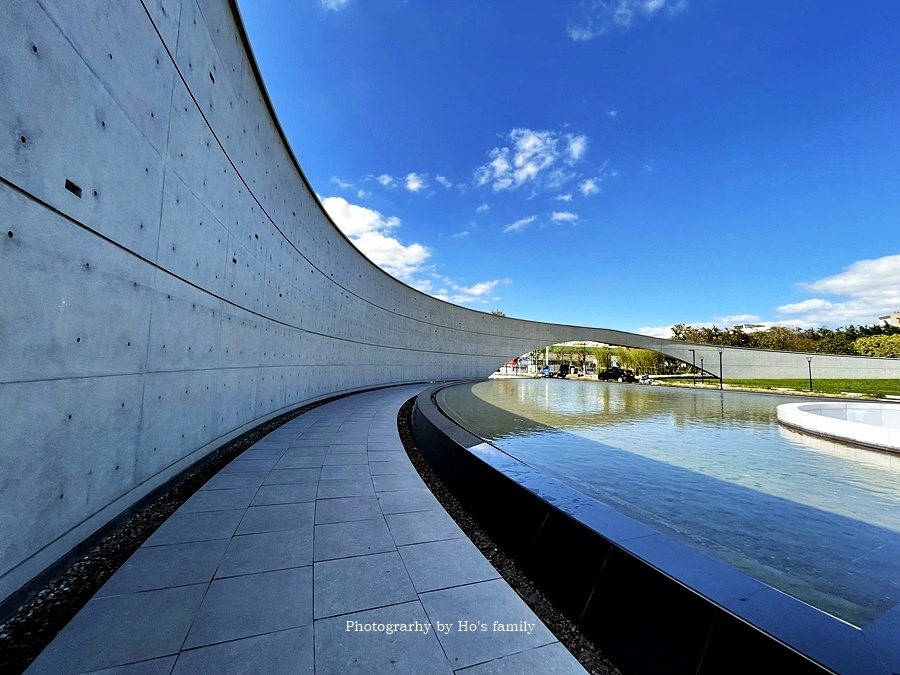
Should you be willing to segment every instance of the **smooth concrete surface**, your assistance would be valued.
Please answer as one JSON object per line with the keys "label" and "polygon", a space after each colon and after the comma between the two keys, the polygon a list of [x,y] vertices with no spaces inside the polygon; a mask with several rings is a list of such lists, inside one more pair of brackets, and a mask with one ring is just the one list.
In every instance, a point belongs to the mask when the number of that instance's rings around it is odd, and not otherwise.
{"label": "smooth concrete surface", "polygon": [[[286,410],[333,394],[388,384],[486,376],[510,358],[554,342],[583,339],[654,349],[688,362],[703,357],[711,374],[718,374],[718,352],[712,347],[673,342],[616,331],[501,318],[444,303],[397,282],[365,259],[329,220],[292,153],[266,93],[234,3],[223,0],[97,0],[86,4],[55,0],[0,2],[0,131],[0,285],[4,289],[0,319],[0,604],[145,496],[238,434]],[[726,377],[807,377],[806,355],[726,349],[722,358]],[[813,377],[900,377],[900,360],[813,356]]]}
{"label": "smooth concrete surface", "polygon": [[[288,422],[243,453],[200,489],[132,556],[33,663],[28,673],[138,672],[171,673],[384,673],[506,672],[514,664],[517,672],[580,673],[584,670],[499,575],[432,496],[409,461],[398,435],[396,420],[400,406],[424,387],[407,385],[368,392],[329,403]],[[527,628],[520,631],[494,630],[496,625]]]}
{"label": "smooth concrete surface", "polygon": [[781,404],[777,408],[778,421],[788,426],[820,436],[900,453],[900,404],[892,403],[885,404],[862,402],[808,402],[802,403]]}

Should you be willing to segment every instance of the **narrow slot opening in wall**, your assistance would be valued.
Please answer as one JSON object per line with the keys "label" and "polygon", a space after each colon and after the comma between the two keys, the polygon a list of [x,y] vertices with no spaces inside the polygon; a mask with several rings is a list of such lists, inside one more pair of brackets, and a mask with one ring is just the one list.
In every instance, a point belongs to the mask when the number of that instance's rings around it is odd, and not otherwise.
{"label": "narrow slot opening in wall", "polygon": [[77,185],[68,179],[66,179],[65,184],[65,188],[79,198],[83,197],[82,196],[82,188]]}

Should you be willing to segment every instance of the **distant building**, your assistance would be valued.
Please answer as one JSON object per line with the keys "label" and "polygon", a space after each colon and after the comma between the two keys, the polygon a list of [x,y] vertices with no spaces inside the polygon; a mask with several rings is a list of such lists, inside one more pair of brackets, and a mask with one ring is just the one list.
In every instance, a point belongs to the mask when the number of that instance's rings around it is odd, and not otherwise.
{"label": "distant building", "polygon": [[878,321],[890,326],[900,327],[900,311],[896,311],[889,315],[879,317]]}

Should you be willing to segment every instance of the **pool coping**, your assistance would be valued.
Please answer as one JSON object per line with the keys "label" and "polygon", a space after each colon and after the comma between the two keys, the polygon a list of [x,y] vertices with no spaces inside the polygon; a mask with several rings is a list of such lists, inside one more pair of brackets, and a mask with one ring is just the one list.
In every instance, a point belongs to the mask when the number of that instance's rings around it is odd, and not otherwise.
{"label": "pool coping", "polygon": [[[862,629],[840,620],[701,553],[545,475],[464,429],[441,411],[434,397],[447,383],[422,391],[413,412],[413,428],[422,452],[440,478],[487,531],[547,593],[623,670],[697,672],[714,672],[721,669],[790,665],[794,672],[888,673],[900,671],[900,605],[889,611]],[[665,662],[648,644],[666,644]]]}
{"label": "pool coping", "polygon": [[891,410],[895,418],[900,411],[900,402],[804,402],[777,405],[777,419],[782,425],[808,434],[865,448],[870,448],[883,452],[900,454],[900,428],[829,416],[822,411],[843,409],[848,416],[851,411],[878,411],[883,418],[886,410]]}

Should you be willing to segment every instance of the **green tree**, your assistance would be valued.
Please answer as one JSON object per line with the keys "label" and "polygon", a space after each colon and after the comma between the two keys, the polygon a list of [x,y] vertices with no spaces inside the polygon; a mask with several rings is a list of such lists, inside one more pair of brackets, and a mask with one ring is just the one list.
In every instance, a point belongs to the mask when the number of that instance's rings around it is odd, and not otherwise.
{"label": "green tree", "polygon": [[853,343],[854,350],[859,354],[867,356],[880,357],[900,357],[900,334],[892,335],[874,335],[856,338]]}
{"label": "green tree", "polygon": [[502,310],[498,309],[494,309],[489,312],[489,314],[497,316],[504,317],[507,315]]}

